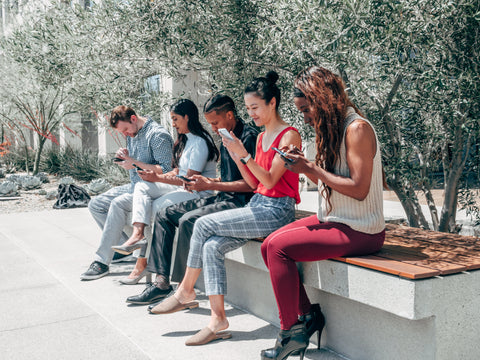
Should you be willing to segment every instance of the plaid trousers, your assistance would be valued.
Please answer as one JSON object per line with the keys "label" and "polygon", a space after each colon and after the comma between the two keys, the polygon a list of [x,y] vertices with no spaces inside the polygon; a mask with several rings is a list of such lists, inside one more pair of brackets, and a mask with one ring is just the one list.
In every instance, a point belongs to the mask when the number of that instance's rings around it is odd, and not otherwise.
{"label": "plaid trousers", "polygon": [[207,295],[226,295],[227,283],[225,265],[225,254],[242,246],[250,239],[260,237],[265,237],[274,231],[294,220],[295,210],[295,199],[290,197],[276,198],[255,194],[246,207],[222,211],[203,216],[196,221],[190,243],[190,248],[187,265],[192,268],[203,268],[206,292]]}

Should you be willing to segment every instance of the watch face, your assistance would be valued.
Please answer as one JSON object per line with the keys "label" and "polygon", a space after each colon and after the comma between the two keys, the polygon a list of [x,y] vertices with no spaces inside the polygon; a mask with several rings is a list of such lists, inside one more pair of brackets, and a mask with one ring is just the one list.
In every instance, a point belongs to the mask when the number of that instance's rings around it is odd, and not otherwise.
{"label": "watch face", "polygon": [[249,154],[245,157],[240,159],[240,161],[244,164],[246,164],[251,157],[251,155]]}

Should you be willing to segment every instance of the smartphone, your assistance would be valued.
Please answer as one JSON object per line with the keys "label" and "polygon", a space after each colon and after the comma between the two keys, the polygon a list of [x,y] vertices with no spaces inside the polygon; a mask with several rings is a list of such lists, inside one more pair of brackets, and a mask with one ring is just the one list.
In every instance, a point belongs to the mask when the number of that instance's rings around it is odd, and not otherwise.
{"label": "smartphone", "polygon": [[223,128],[219,128],[221,129],[218,129],[218,131],[221,135],[222,136],[228,138],[229,140],[233,140],[233,138],[230,133],[229,133],[227,129]]}
{"label": "smartphone", "polygon": [[116,162],[122,162],[126,160],[116,157],[115,157],[111,159],[113,160],[111,161]]}
{"label": "smartphone", "polygon": [[138,170],[143,171],[145,170],[141,168],[137,165],[133,163],[132,166],[136,168]]}
{"label": "smartphone", "polygon": [[183,180],[183,181],[190,182],[194,180],[190,179],[189,179],[184,176],[180,175],[177,175],[175,176]]}
{"label": "smartphone", "polygon": [[288,162],[292,163],[295,161],[292,159],[287,157],[288,155],[286,153],[275,147],[273,147],[271,148],[275,151],[281,156],[283,160]]}

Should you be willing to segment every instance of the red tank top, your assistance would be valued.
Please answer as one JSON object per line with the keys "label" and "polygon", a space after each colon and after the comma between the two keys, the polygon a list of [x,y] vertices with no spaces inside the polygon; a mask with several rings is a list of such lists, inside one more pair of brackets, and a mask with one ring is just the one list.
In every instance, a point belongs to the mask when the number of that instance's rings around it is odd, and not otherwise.
{"label": "red tank top", "polygon": [[[260,182],[255,192],[269,197],[283,197],[288,196],[294,198],[297,204],[300,203],[299,186],[299,175],[288,170],[287,170],[272,189],[268,189]],[[261,133],[257,146],[255,160],[260,166],[266,170],[270,170],[273,159],[276,153],[271,147],[278,147],[281,139],[285,133],[291,130],[299,131],[293,127],[287,127],[277,136],[268,150],[264,153],[262,145],[264,132]]]}

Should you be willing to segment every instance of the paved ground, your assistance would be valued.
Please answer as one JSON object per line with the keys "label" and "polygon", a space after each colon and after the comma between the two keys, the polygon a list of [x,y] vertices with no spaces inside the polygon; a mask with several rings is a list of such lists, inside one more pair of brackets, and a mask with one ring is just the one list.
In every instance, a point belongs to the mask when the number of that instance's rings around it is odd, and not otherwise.
{"label": "paved ground", "polygon": [[[78,277],[88,266],[97,247],[100,232],[86,208],[76,209],[4,214],[0,214],[0,300],[0,358],[9,360],[78,359],[160,359],[164,360],[187,359],[259,359],[260,350],[272,346],[278,329],[264,321],[234,308],[227,308],[233,339],[198,347],[188,347],[184,345],[185,339],[207,324],[209,316],[208,298],[199,293],[200,308],[169,315],[148,315],[145,306],[127,306],[124,299],[143,290],[144,284],[129,286],[121,285],[118,280],[129,273],[134,266],[130,263],[112,266],[112,275],[95,281],[81,282]],[[312,345],[306,354],[305,359],[339,360],[344,358],[325,349],[318,351]],[[399,202],[385,201],[385,216],[390,219],[405,217]],[[315,192],[302,193],[302,209],[315,210],[317,201]]]}
{"label": "paved ground", "polygon": [[[128,274],[133,267],[132,263],[112,266],[112,275],[95,281],[81,282],[78,277],[90,263],[98,241],[100,233],[86,208],[10,214],[0,214],[0,278],[0,358],[17,360],[70,359],[163,359],[223,359],[259,359],[260,350],[272,346],[278,329],[262,320],[231,307],[227,308],[233,339],[198,347],[188,347],[184,345],[185,339],[207,324],[209,317],[208,299],[200,293],[200,308],[189,311],[166,315],[148,315],[145,306],[127,306],[124,299],[143,290],[144,284],[129,286],[121,285],[117,280]],[[312,346],[306,354],[305,359],[338,360],[342,358],[325,349],[318,351]]]}

